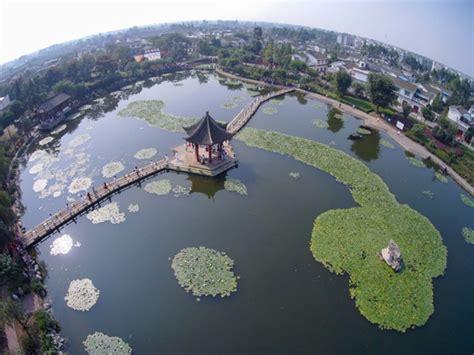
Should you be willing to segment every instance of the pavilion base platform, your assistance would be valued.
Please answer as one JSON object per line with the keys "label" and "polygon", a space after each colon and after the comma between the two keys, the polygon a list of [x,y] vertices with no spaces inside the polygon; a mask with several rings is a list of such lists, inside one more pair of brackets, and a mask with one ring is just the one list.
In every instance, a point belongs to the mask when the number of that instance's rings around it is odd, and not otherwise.
{"label": "pavilion base platform", "polygon": [[168,165],[170,169],[206,176],[216,176],[236,166],[238,163],[232,148],[229,143],[224,143],[223,148],[226,154],[225,159],[221,159],[221,155],[220,152],[212,152],[212,161],[208,161],[208,152],[205,152],[203,147],[202,152],[206,159],[205,164],[197,161],[194,149],[184,144],[173,149],[175,156],[169,160]]}

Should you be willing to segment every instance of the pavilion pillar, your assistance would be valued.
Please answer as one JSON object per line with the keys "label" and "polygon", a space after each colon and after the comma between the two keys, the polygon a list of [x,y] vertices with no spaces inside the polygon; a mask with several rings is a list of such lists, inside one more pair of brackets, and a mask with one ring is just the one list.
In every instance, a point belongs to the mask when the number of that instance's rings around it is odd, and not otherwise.
{"label": "pavilion pillar", "polygon": [[194,145],[196,158],[197,162],[199,162],[199,145],[195,144]]}
{"label": "pavilion pillar", "polygon": [[212,162],[212,145],[210,145],[208,146],[209,158],[209,162]]}

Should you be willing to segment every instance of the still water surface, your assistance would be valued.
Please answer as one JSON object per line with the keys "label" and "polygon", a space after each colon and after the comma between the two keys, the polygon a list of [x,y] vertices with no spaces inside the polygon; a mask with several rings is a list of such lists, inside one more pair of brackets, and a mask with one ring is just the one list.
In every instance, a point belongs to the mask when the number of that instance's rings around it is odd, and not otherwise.
{"label": "still water surface", "polygon": [[[327,174],[284,156],[249,147],[238,141],[232,143],[240,161],[238,168],[215,180],[175,173],[161,174],[150,181],[166,178],[174,184],[191,188],[190,196],[156,196],[143,191],[144,182],[113,197],[127,219],[121,224],[93,224],[83,216],[36,247],[49,272],[47,284],[55,315],[61,323],[70,354],[84,354],[82,342],[89,334],[98,331],[125,339],[137,354],[306,353],[473,353],[474,342],[474,247],[465,243],[460,233],[462,226],[474,226],[474,211],[462,203],[459,196],[462,191],[451,179],[446,185],[435,180],[433,169],[415,167],[409,164],[402,149],[382,133],[377,132],[356,142],[346,139],[349,134],[354,132],[362,122],[344,113],[344,120],[327,119],[329,108],[323,103],[294,95],[286,95],[283,99],[266,103],[278,110],[269,116],[260,109],[248,126],[281,132],[318,141],[342,150],[366,163],[372,171],[380,175],[400,202],[408,204],[429,218],[441,233],[448,250],[448,263],[445,275],[434,281],[435,311],[426,325],[403,334],[380,330],[360,315],[349,296],[347,276],[335,276],[314,260],[308,247],[314,218],[328,210],[355,206],[349,190]],[[50,155],[59,159],[50,166],[58,171],[69,171],[77,161],[76,154],[86,157],[75,176],[90,176],[96,185],[108,180],[101,175],[102,166],[112,161],[122,161],[127,171],[145,163],[132,157],[139,149],[153,147],[160,153],[153,159],[162,157],[182,141],[183,134],[163,131],[136,119],[118,117],[117,113],[131,101],[159,99],[166,103],[165,111],[179,116],[198,117],[208,111],[218,120],[229,121],[252,98],[244,87],[225,86],[213,75],[182,75],[151,84],[147,82],[117,98],[110,97],[83,118],[68,123],[68,128],[46,147]],[[240,276],[237,293],[223,299],[201,298],[200,302],[179,287],[170,266],[172,258],[180,249],[191,246],[203,246],[224,251],[235,261],[235,273]],[[23,170],[21,185],[26,212],[23,221],[29,229],[79,195],[68,194],[66,187],[60,196],[40,198],[31,188],[37,176],[28,172],[35,162],[28,162]],[[89,312],[78,312],[67,307],[64,298],[70,281],[89,277],[100,291],[99,302]],[[51,242],[65,232],[82,244],[65,255],[49,255]],[[238,178],[247,186],[248,197],[222,189],[226,177]],[[89,140],[71,151],[68,143],[83,134],[91,135]],[[139,213],[128,213],[127,206],[132,203],[140,204]],[[328,128],[319,128],[312,122],[317,118],[328,122]],[[380,144],[381,139],[389,140],[396,148],[392,149]],[[235,108],[227,109],[221,105],[231,101],[238,103]],[[290,178],[289,172],[300,172],[301,179]],[[432,199],[421,193],[428,189],[434,194]]]}

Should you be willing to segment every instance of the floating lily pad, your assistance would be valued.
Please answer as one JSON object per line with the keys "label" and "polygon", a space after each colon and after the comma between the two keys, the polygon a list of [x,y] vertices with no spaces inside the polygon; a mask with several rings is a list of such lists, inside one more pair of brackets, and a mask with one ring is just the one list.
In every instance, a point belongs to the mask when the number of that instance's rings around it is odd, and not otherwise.
{"label": "floating lily pad", "polygon": [[416,166],[414,167],[419,167],[421,168],[426,167],[426,166],[423,161],[415,157],[407,157],[407,158],[411,165]]}
{"label": "floating lily pad", "polygon": [[262,112],[269,115],[275,114],[279,111],[274,107],[270,106],[265,106],[262,110]]}
{"label": "floating lily pad", "polygon": [[432,191],[428,190],[423,190],[422,193],[423,194],[427,197],[431,199],[434,197],[434,193]]}
{"label": "floating lily pad", "polygon": [[48,183],[49,182],[45,179],[38,179],[40,180],[36,180],[33,185],[33,191],[38,192],[39,192],[45,189]]}
{"label": "floating lily pad", "polygon": [[299,172],[290,172],[289,175],[291,177],[295,179],[301,178],[299,177],[301,176]]}
{"label": "floating lily pad", "polygon": [[120,162],[111,162],[103,166],[102,171],[102,175],[106,178],[111,178],[125,169],[125,166]]}
{"label": "floating lily pad", "polygon": [[78,242],[74,242],[70,235],[68,234],[64,234],[60,237],[56,238],[53,242],[50,247],[50,254],[53,255],[67,254],[73,247],[79,247],[82,245]]}
{"label": "floating lily pad", "polygon": [[94,334],[88,335],[86,339],[83,343],[86,351],[90,355],[128,355],[132,353],[132,348],[125,342],[121,338],[109,336],[99,332],[95,332]]}
{"label": "floating lily pad", "polygon": [[441,173],[437,171],[434,174],[436,180],[443,183],[448,183],[448,178],[444,175]]}
{"label": "floating lily pad", "polygon": [[190,188],[179,185],[177,185],[172,188],[172,192],[173,192],[175,197],[177,197],[185,195],[189,195],[191,191],[191,189]]}
{"label": "floating lily pad", "polygon": [[65,124],[63,124],[61,125],[51,132],[51,134],[55,135],[63,131],[67,128],[67,125]]}
{"label": "floating lily pad", "polygon": [[248,195],[246,185],[241,182],[240,180],[231,178],[229,178],[224,182],[224,186],[225,190],[232,192],[236,192],[242,195]]}
{"label": "floating lily pad", "polygon": [[94,224],[102,223],[108,221],[113,224],[117,224],[121,223],[125,221],[125,214],[120,211],[119,206],[117,202],[112,202],[89,213],[85,216]]}
{"label": "floating lily pad", "polygon": [[202,247],[192,247],[181,250],[173,259],[171,266],[180,286],[184,288],[187,292],[191,292],[195,296],[215,296],[219,295],[222,297],[228,296],[237,290],[237,280],[232,270],[234,263],[232,259],[225,254],[215,250]]}
{"label": "floating lily pad", "polygon": [[461,194],[460,196],[463,203],[468,206],[472,208],[474,208],[474,199],[470,198],[470,197],[464,194]]}
{"label": "floating lily pad", "polygon": [[385,147],[391,149],[395,149],[395,145],[393,144],[389,141],[383,138],[380,140],[380,144]]}
{"label": "floating lily pad", "polygon": [[38,174],[43,169],[44,165],[43,163],[39,163],[34,165],[30,168],[29,173],[35,175],[33,174]]}
{"label": "floating lily pad", "polygon": [[462,234],[466,242],[470,244],[474,244],[474,229],[468,227],[464,227],[463,229],[462,227]]}
{"label": "floating lily pad", "polygon": [[137,204],[130,204],[128,207],[128,211],[131,213],[135,213],[139,212],[139,205]]}
{"label": "floating lily pad", "polygon": [[134,154],[134,158],[141,160],[145,159],[149,159],[153,157],[157,154],[157,149],[153,148],[145,148],[140,150]]}
{"label": "floating lily pad", "polygon": [[47,137],[46,137],[39,141],[38,144],[42,146],[46,145],[53,141],[54,139],[54,138],[49,136]]}
{"label": "floating lily pad", "polygon": [[77,147],[83,144],[91,139],[91,135],[87,134],[83,134],[74,138],[69,142],[69,146],[72,147]]}
{"label": "floating lily pad", "polygon": [[100,292],[93,284],[91,280],[86,278],[87,279],[73,280],[70,284],[65,298],[68,307],[81,311],[87,311],[91,309],[97,302],[99,297]]}
{"label": "floating lily pad", "polygon": [[372,134],[372,131],[361,127],[360,127],[358,128],[357,128],[356,132],[359,134],[364,135],[368,135]]}
{"label": "floating lily pad", "polygon": [[237,107],[238,106],[237,103],[233,102],[226,102],[222,104],[221,107],[227,109],[233,109]]}
{"label": "floating lily pad", "polygon": [[74,194],[75,194],[81,191],[86,191],[90,188],[92,184],[92,180],[88,177],[82,177],[80,178],[75,178],[71,183],[68,188],[69,193]]}
{"label": "floating lily pad", "polygon": [[322,129],[328,128],[328,124],[327,122],[320,119],[315,119],[313,122],[314,125],[319,128],[324,128]]}
{"label": "floating lily pad", "polygon": [[145,185],[144,190],[149,193],[158,195],[159,196],[168,195],[172,189],[172,185],[168,179],[162,179],[156,181],[150,182]]}

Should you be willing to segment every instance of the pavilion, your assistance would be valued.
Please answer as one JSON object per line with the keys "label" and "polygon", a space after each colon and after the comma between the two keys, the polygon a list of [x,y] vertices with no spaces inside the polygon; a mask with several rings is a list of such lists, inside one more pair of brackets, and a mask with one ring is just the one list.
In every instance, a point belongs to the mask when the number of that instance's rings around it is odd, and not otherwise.
{"label": "pavilion", "polygon": [[[187,135],[185,138],[186,143],[174,148],[174,158],[170,159],[168,164],[175,169],[206,176],[216,176],[237,165],[238,161],[230,144],[230,140],[234,134],[226,130],[226,124],[220,123],[215,120],[207,112],[199,121],[192,125],[183,128]],[[204,153],[200,156],[200,150]]]}
{"label": "pavilion", "polygon": [[208,162],[212,164],[213,158],[213,152],[217,152],[217,159],[222,159],[223,145],[224,142],[230,140],[233,135],[226,130],[227,124],[220,123],[215,120],[206,112],[205,116],[196,123],[187,127],[183,127],[188,136],[184,139],[192,145],[195,152],[196,160],[201,163],[205,163],[205,157],[203,160],[199,154],[199,147],[203,146],[207,147],[208,157]]}

